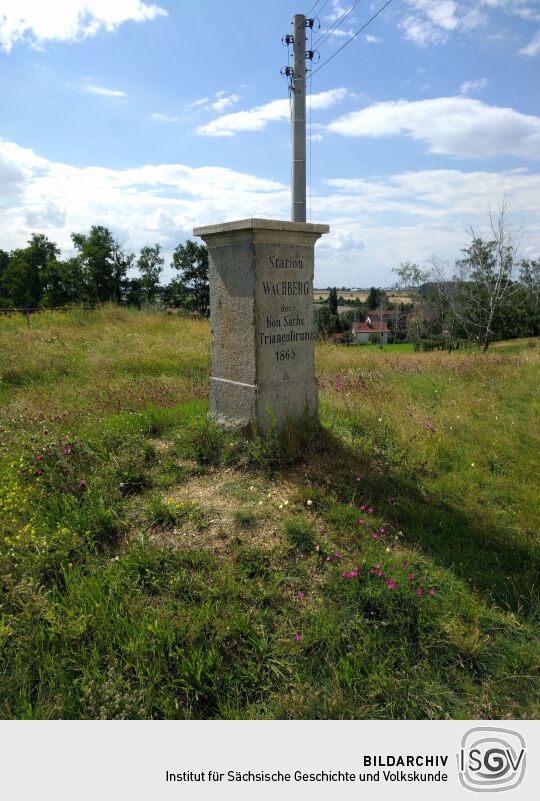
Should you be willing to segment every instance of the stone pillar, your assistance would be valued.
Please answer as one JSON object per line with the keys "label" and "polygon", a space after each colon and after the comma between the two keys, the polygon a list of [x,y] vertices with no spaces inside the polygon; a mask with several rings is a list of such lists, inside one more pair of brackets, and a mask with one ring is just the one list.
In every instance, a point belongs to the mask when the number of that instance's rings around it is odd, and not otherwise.
{"label": "stone pillar", "polygon": [[317,416],[317,391],[314,368],[313,279],[315,241],[330,228],[325,225],[258,219],[249,219],[233,222],[196,228],[193,233],[205,241],[209,250],[210,312],[212,331],[212,371],[210,381],[210,416],[221,424],[235,428],[246,428],[251,422],[264,434],[274,425],[280,430],[288,422],[300,422],[306,413]]}

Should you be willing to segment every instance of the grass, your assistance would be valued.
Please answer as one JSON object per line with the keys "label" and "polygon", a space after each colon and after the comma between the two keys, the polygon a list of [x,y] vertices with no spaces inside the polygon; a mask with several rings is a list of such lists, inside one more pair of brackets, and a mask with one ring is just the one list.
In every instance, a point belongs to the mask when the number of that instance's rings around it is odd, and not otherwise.
{"label": "grass", "polygon": [[475,351],[419,354],[388,348],[317,346],[322,429],[289,430],[286,437],[239,439],[206,422],[210,335],[207,322],[110,308],[91,313],[43,314],[32,318],[30,331],[23,319],[0,319],[0,718],[534,718],[538,716],[538,577],[540,520],[537,457],[540,448],[538,384],[540,349],[523,340],[497,344],[485,356]]}

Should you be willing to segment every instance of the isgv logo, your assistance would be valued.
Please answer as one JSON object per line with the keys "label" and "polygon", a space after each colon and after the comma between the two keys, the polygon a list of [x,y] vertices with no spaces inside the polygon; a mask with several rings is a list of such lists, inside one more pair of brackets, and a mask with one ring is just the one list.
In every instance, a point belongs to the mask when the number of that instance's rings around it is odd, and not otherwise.
{"label": "isgv logo", "polygon": [[493,792],[509,790],[518,786],[523,781],[526,765],[526,745],[523,736],[519,733],[509,729],[490,727],[476,727],[468,730],[462,738],[460,751],[457,755],[459,778],[462,785],[468,790],[480,792]]}

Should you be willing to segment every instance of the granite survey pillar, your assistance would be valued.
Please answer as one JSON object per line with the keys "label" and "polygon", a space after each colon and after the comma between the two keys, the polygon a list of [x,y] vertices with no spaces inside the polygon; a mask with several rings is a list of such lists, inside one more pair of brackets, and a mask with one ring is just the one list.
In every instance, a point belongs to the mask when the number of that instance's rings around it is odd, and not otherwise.
{"label": "granite survey pillar", "polygon": [[209,251],[210,312],[212,331],[212,369],[210,381],[210,416],[223,425],[242,429],[253,422],[263,434],[274,425],[279,429],[287,423],[301,421],[306,413],[317,416],[317,391],[314,368],[313,278],[315,241],[330,228],[326,225],[259,219],[248,219],[227,223],[196,228],[193,233],[206,241]]}

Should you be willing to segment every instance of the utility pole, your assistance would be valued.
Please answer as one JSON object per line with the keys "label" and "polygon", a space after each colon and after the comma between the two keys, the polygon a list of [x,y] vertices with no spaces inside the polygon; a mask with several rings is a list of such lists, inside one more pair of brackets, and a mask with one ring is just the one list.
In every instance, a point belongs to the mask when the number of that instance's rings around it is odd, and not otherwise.
{"label": "utility pole", "polygon": [[293,46],[293,63],[281,69],[281,74],[288,78],[291,103],[292,144],[292,162],[291,181],[292,205],[291,216],[292,222],[306,222],[306,62],[313,60],[314,54],[319,51],[306,50],[306,28],[313,30],[316,20],[312,18],[307,18],[302,14],[296,14],[292,20],[293,34],[288,34],[282,38],[282,43],[288,47]]}
{"label": "utility pole", "polygon": [[292,122],[293,126],[292,135],[292,222],[306,222],[306,48],[305,44],[306,18],[304,14],[295,14],[293,22],[293,64],[292,87]]}

